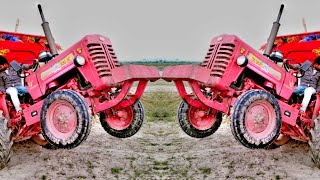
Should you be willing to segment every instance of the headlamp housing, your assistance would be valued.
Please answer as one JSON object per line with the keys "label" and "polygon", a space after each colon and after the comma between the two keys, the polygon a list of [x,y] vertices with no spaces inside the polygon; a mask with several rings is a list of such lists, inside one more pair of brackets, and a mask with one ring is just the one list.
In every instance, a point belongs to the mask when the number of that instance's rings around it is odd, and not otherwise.
{"label": "headlamp housing", "polygon": [[238,66],[243,67],[245,67],[248,63],[248,58],[246,56],[242,55],[243,56],[239,56],[236,61]]}
{"label": "headlamp housing", "polygon": [[83,56],[79,55],[78,55],[76,56],[75,56],[74,60],[74,64],[78,67],[79,67],[83,66],[86,62],[85,58]]}

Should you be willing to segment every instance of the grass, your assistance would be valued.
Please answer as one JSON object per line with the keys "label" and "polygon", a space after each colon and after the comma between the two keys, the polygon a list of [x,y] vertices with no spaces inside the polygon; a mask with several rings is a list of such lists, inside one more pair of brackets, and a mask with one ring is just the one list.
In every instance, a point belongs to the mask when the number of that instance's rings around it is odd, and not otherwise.
{"label": "grass", "polygon": [[111,168],[111,173],[113,174],[117,174],[122,173],[120,172],[124,169],[123,168],[115,167],[113,168]]}
{"label": "grass", "polygon": [[189,61],[130,61],[128,62],[121,62],[124,64],[135,64],[139,65],[156,66],[159,70],[163,70],[164,67],[169,66],[181,65],[188,64],[198,64],[201,62]]}
{"label": "grass", "polygon": [[139,177],[141,174],[141,172],[137,170],[134,170],[134,175],[135,177]]}
{"label": "grass", "polygon": [[167,161],[154,161],[153,168],[155,170],[168,170],[169,168],[169,162]]}
{"label": "grass", "polygon": [[168,166],[168,161],[154,161],[154,165],[157,166]]}
{"label": "grass", "polygon": [[154,121],[159,120],[168,122],[169,121],[174,121],[175,118],[177,114],[177,109],[179,104],[181,100],[181,97],[175,92],[149,92],[151,93],[146,93],[142,96],[141,100],[144,105],[146,116],[148,121]]}
{"label": "grass", "polygon": [[211,172],[211,168],[207,168],[203,167],[205,168],[199,168],[199,170],[200,170],[202,174],[210,174]]}

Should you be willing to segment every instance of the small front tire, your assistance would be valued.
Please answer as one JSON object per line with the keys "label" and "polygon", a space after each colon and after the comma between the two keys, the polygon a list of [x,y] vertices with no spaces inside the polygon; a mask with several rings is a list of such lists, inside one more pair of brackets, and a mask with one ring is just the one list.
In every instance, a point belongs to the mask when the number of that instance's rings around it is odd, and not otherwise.
{"label": "small front tire", "polygon": [[181,102],[178,109],[178,117],[179,123],[183,131],[190,136],[196,138],[202,138],[207,137],[211,135],[216,132],[216,130],[220,127],[222,120],[222,113],[209,109],[206,111],[197,108],[189,105],[186,101],[182,101]]}
{"label": "small front tire", "polygon": [[132,105],[122,109],[115,111],[113,109],[109,109],[100,113],[100,121],[102,126],[106,132],[115,137],[122,138],[126,138],[130,137],[134,135],[139,131],[142,126],[144,119],[144,109],[142,103],[138,101]]}

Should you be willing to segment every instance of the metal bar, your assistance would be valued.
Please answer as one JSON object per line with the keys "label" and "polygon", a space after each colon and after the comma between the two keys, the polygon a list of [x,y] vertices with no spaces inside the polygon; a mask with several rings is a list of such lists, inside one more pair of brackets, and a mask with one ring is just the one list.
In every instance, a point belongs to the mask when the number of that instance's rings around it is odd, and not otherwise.
{"label": "metal bar", "polygon": [[133,104],[140,98],[144,91],[147,85],[148,81],[144,80],[140,80],[142,81],[139,81],[139,83],[135,92],[134,95],[131,96],[130,99],[127,99],[122,101],[117,105],[113,108],[116,109],[122,109],[126,107],[131,106]]}
{"label": "metal bar", "polygon": [[228,108],[228,106],[217,101],[213,101],[207,98],[202,92],[198,83],[199,82],[193,81],[189,81],[190,86],[195,94],[202,103],[212,108],[222,112],[225,113],[227,112]]}
{"label": "metal bar", "polygon": [[174,82],[179,93],[182,98],[183,99],[190,105],[196,107],[200,109],[206,110],[209,108],[206,105],[199,101],[195,99],[192,99],[190,95],[188,95],[185,89],[183,82],[180,80],[175,80]]}
{"label": "metal bar", "polygon": [[53,56],[57,56],[58,54],[58,52],[55,44],[54,39],[51,32],[49,25],[48,21],[47,23],[46,21],[43,13],[42,8],[40,4],[38,4],[39,14],[40,12],[41,18],[43,23],[42,24],[43,30],[45,34],[46,38],[47,39],[50,51]]}
{"label": "metal bar", "polygon": [[132,87],[133,81],[125,81],[122,87],[120,92],[116,98],[109,101],[104,101],[103,103],[97,104],[95,112],[100,112],[110,108],[116,105],[124,99],[124,98],[128,93],[131,87]]}
{"label": "metal bar", "polygon": [[282,14],[283,8],[284,10],[284,5],[282,4],[280,8],[276,22],[273,23],[273,26],[268,39],[267,42],[266,48],[263,54],[268,57],[269,57],[270,54],[273,48],[274,42],[276,38],[280,25],[280,23],[279,22]]}

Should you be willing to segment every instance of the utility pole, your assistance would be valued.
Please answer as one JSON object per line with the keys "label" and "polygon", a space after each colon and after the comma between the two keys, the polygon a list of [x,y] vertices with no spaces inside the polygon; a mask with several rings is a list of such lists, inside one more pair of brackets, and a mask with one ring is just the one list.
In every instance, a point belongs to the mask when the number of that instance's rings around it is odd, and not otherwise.
{"label": "utility pole", "polygon": [[13,32],[17,32],[18,31],[19,23],[19,18],[17,18],[15,27],[15,31]]}
{"label": "utility pole", "polygon": [[302,21],[305,32],[307,32],[307,28],[306,23],[304,18],[302,18]]}

